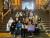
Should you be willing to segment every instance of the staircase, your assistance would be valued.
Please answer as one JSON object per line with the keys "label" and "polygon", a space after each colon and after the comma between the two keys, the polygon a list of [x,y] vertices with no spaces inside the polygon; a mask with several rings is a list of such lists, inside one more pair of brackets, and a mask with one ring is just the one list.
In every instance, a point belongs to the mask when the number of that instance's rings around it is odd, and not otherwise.
{"label": "staircase", "polygon": [[50,22],[42,22],[44,26],[45,30],[46,33],[49,34],[50,34]]}
{"label": "staircase", "polygon": [[42,23],[45,29],[45,32],[48,34],[50,34],[50,14],[45,14],[42,18]]}
{"label": "staircase", "polygon": [[[6,25],[8,23],[8,20],[10,19],[11,16],[13,19],[15,18],[15,13],[10,14],[10,12],[4,17],[3,22],[1,22],[3,20],[0,18],[0,31],[6,31]],[[7,12],[8,10],[3,12]],[[1,16],[0,17],[1,17]]]}
{"label": "staircase", "polygon": [[9,12],[4,18],[2,23],[2,18],[1,20],[2,16],[0,19],[0,31],[5,31],[6,27],[5,29],[6,25],[7,21],[8,22],[10,16]]}
{"label": "staircase", "polygon": [[39,18],[40,16],[42,21],[40,22],[42,23],[46,33],[50,34],[50,12],[46,11],[48,10],[42,9],[40,10],[39,11]]}

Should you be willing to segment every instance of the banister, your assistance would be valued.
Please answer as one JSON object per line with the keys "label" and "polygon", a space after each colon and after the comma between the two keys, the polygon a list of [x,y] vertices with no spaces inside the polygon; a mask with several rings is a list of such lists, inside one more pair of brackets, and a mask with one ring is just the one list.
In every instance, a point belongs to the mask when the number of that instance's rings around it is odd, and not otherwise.
{"label": "banister", "polygon": [[4,17],[8,14],[10,10],[9,10],[2,16]]}
{"label": "banister", "polygon": [[4,15],[4,12],[0,12],[0,14],[2,17],[1,18],[3,23],[4,16],[5,17],[10,11],[9,9]]}

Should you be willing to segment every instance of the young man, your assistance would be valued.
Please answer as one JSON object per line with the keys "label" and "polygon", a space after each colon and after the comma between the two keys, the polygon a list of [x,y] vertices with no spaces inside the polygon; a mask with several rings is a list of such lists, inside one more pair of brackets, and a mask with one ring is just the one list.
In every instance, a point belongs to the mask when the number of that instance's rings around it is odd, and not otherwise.
{"label": "young man", "polygon": [[21,24],[19,20],[18,23],[16,25],[16,32],[18,35],[22,35],[21,34],[22,22]]}

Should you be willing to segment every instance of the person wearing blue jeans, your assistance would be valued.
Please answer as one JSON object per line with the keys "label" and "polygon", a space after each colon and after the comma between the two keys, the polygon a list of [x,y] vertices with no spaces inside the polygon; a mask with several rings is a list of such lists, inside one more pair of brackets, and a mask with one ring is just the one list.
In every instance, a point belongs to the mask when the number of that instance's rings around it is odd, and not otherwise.
{"label": "person wearing blue jeans", "polygon": [[21,35],[21,34],[22,22],[21,24],[19,20],[18,23],[16,25],[16,33],[20,35]]}

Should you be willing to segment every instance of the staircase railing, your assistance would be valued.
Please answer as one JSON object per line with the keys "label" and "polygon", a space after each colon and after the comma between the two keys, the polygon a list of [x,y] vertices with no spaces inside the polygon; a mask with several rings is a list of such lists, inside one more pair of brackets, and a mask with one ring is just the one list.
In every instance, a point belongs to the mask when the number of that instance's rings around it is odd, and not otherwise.
{"label": "staircase railing", "polygon": [[2,8],[0,10],[0,17],[2,14],[3,9],[2,11],[3,7],[3,5]]}
{"label": "staircase railing", "polygon": [[9,9],[5,14],[2,10],[2,13],[0,10],[0,13],[2,21],[1,21],[2,23],[4,18],[10,11]]}

